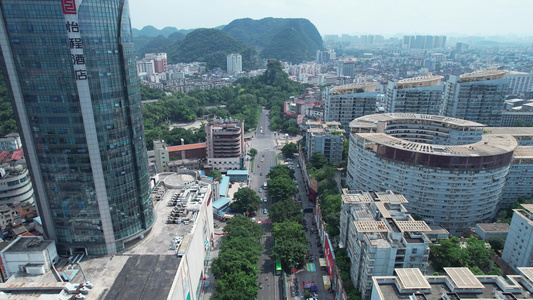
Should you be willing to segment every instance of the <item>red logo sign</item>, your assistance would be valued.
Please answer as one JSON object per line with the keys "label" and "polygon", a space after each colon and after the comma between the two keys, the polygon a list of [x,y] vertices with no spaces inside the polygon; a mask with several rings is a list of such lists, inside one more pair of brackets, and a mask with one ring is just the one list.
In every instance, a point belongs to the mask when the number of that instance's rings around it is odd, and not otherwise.
{"label": "red logo sign", "polygon": [[65,14],[76,14],[76,7],[75,0],[61,0],[63,12]]}

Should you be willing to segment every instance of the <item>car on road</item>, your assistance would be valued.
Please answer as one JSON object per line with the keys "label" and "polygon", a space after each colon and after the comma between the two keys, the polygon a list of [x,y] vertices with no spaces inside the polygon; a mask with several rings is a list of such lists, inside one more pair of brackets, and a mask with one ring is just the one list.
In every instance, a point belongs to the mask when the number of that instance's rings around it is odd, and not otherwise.
{"label": "car on road", "polygon": [[264,160],[264,158],[262,158],[261,161],[262,163]]}
{"label": "car on road", "polygon": [[263,172],[260,172],[260,176],[263,176],[262,173]]}
{"label": "car on road", "polygon": [[259,188],[259,193],[261,193],[262,192],[262,188]]}
{"label": "car on road", "polygon": [[264,208],[263,210],[263,214],[267,214],[267,208]]}
{"label": "car on road", "polygon": [[259,283],[259,289],[263,289],[263,283]]}
{"label": "car on road", "polygon": [[267,198],[265,197],[263,200],[263,202],[267,203],[265,202],[267,202]]}

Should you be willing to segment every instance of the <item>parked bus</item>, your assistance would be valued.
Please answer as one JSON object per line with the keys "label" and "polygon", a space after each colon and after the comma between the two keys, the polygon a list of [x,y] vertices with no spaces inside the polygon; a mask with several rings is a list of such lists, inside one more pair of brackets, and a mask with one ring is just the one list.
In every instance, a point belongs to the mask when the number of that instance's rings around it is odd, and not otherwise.
{"label": "parked bus", "polygon": [[276,275],[279,275],[277,276],[281,275],[282,271],[281,263],[280,259],[277,259],[276,262]]}

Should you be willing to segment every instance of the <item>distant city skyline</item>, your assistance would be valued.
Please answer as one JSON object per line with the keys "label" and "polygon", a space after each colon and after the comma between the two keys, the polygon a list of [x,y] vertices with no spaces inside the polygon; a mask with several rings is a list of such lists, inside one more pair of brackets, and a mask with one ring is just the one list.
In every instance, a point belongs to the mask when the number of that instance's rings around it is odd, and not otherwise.
{"label": "distant city skyline", "polygon": [[389,36],[400,34],[422,34],[458,36],[496,36],[501,35],[532,36],[533,19],[528,15],[533,9],[533,1],[525,0],[509,0],[505,1],[485,0],[450,0],[446,2],[415,0],[405,0],[401,1],[389,0],[362,1],[336,0],[326,2],[314,0],[294,0],[288,1],[276,0],[266,1],[244,0],[224,1],[202,0],[183,2],[178,2],[171,0],[160,0],[155,3],[139,0],[129,0],[132,23],[132,27],[140,29],[148,25],[161,29],[168,26],[180,29],[211,28],[227,24],[236,19],[246,18],[261,19],[266,17],[283,18],[305,18],[310,20],[317,28],[321,35],[340,34],[358,35],[363,34],[379,34]]}

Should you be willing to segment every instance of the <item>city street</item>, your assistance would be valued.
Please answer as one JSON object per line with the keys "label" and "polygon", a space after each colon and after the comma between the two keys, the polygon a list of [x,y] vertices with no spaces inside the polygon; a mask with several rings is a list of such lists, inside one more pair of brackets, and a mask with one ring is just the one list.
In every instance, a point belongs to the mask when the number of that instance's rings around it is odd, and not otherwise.
{"label": "city street", "polygon": [[[252,140],[248,142],[248,149],[253,148],[257,149],[258,153],[255,159],[254,171],[250,173],[249,187],[258,193],[262,200],[267,197],[267,193],[264,189],[264,184],[269,179],[265,178],[271,167],[276,165],[276,154],[281,151],[274,149],[279,146],[276,140],[284,141],[281,137],[275,136],[279,133],[270,130],[267,110],[262,110],[257,131],[253,135]],[[318,287],[319,299],[332,299],[334,294],[329,294],[323,287],[322,275],[326,275],[320,268],[318,258],[322,256],[316,233],[316,226],[313,213],[305,213],[304,217],[306,221],[307,235],[309,242],[309,253],[313,255],[314,260],[306,260],[306,266],[295,274],[286,276],[289,289],[289,297],[294,299],[303,298],[302,282],[315,282]],[[262,226],[266,233],[263,239],[265,249],[259,260],[260,273],[258,277],[258,284],[262,283],[263,288],[258,291],[258,299],[283,299],[283,287],[282,276],[275,276],[275,262],[269,258],[269,254],[274,242],[270,232],[272,225],[268,219],[268,214],[264,214],[264,208],[268,210],[272,202],[267,198],[267,203],[263,202],[260,209],[256,213],[256,221],[261,222]],[[309,201],[308,192],[302,172],[300,157],[296,157],[292,160],[298,187],[303,207],[314,207],[314,203]],[[298,278],[298,297],[294,293],[296,285],[294,278]],[[247,169],[251,171],[251,161],[247,161]],[[280,156],[280,163],[286,162],[284,158]],[[315,229],[311,235],[311,228]]]}

